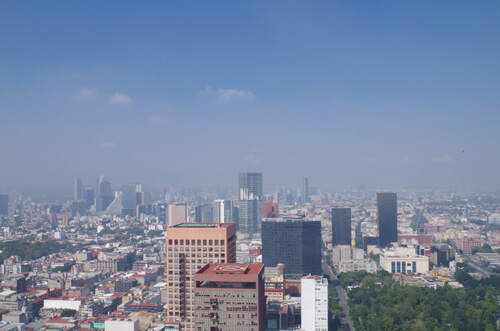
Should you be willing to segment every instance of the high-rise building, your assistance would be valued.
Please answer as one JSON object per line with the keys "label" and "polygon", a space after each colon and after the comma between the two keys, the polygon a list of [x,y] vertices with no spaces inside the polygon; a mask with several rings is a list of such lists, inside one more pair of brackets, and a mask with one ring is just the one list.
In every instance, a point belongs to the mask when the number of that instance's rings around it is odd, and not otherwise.
{"label": "high-rise building", "polygon": [[198,223],[214,223],[214,217],[213,208],[212,204],[205,203],[205,204],[200,205],[196,206],[195,211],[195,222]]}
{"label": "high-rise building", "polygon": [[87,208],[90,208],[94,203],[95,198],[94,189],[90,188],[86,188],[84,191],[84,197],[85,203]]}
{"label": "high-rise building", "polygon": [[225,200],[219,199],[214,201],[213,206],[213,222],[216,223],[233,223],[233,204],[231,200]]}
{"label": "high-rise building", "polygon": [[121,192],[122,190],[122,213],[123,215],[127,215],[134,216],[134,211],[136,204],[137,197],[136,196],[136,184],[129,184],[123,186]]}
{"label": "high-rise building", "polygon": [[109,205],[114,199],[111,182],[107,181],[104,180],[104,176],[99,176],[96,181],[97,192],[96,197],[96,211],[103,211],[107,209]]}
{"label": "high-rise building", "polygon": [[301,329],[305,331],[328,331],[328,280],[319,276],[306,276],[301,279],[301,321],[302,319]]}
{"label": "high-rise building", "polygon": [[9,214],[8,201],[9,196],[6,194],[0,194],[0,215],[7,215]]}
{"label": "high-rise building", "polygon": [[168,324],[177,324],[181,330],[194,330],[194,287],[194,274],[208,263],[236,263],[236,225],[232,223],[184,223],[167,228],[166,243],[166,272],[167,318]]}
{"label": "high-rise building", "polygon": [[397,194],[392,192],[385,192],[381,193],[377,193],[378,224],[379,228],[379,247],[387,247],[390,243],[398,241],[397,218]]}
{"label": "high-rise building", "polygon": [[332,244],[336,246],[337,245],[351,245],[351,208],[332,208]]}
{"label": "high-rise building", "polygon": [[306,203],[310,201],[309,196],[309,185],[308,178],[304,177],[303,179],[302,177],[301,194],[301,201],[302,203]]}
{"label": "high-rise building", "polygon": [[168,224],[169,226],[173,226],[179,224],[188,222],[188,218],[187,203],[179,203],[181,202],[177,203],[169,204],[168,209]]}
{"label": "high-rise building", "polygon": [[84,194],[83,187],[83,183],[81,179],[77,178],[75,178],[74,187],[74,199],[75,201],[79,201],[84,199],[83,192]]}
{"label": "high-rise building", "polygon": [[267,219],[262,222],[262,255],[263,263],[267,266],[274,266],[280,263],[285,264],[287,275],[322,275],[321,258],[321,221],[308,221],[300,219]]}
{"label": "high-rise building", "polygon": [[266,319],[266,301],[264,287],[264,264],[219,264],[213,263],[205,266],[194,275],[195,283],[195,330],[206,331],[216,330],[221,331],[264,331]]}
{"label": "high-rise building", "polygon": [[279,212],[279,207],[278,203],[268,202],[264,202],[263,205],[263,212],[262,217],[265,218],[278,218],[280,217]]}
{"label": "high-rise building", "polygon": [[252,234],[261,232],[262,204],[262,173],[239,173],[239,211],[238,230],[245,233]]}

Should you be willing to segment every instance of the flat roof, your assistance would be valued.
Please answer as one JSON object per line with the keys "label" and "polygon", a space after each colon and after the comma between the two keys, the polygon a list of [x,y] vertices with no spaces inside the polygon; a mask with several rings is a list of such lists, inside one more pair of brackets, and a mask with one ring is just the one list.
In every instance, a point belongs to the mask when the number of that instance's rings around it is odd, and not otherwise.
{"label": "flat roof", "polygon": [[197,273],[207,275],[227,275],[232,274],[257,275],[264,266],[263,264],[249,264],[229,263],[221,264],[214,263],[210,264],[207,264],[204,268],[200,269]]}
{"label": "flat roof", "polygon": [[172,227],[179,228],[225,228],[236,223],[180,223],[182,224],[175,225]]}

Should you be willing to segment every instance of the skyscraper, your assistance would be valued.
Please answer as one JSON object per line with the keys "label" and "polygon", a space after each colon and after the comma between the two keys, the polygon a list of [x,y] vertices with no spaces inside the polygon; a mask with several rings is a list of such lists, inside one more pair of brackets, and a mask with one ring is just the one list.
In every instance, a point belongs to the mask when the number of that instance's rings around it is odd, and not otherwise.
{"label": "skyscraper", "polygon": [[77,178],[75,178],[74,189],[74,199],[75,201],[79,201],[84,199],[83,194],[83,184],[81,179]]}
{"label": "skyscraper", "polygon": [[236,263],[236,225],[232,223],[204,223],[200,224],[194,223],[184,223],[167,228],[166,247],[167,262],[166,267],[167,323],[179,326],[181,331],[186,330],[194,330],[194,301],[195,289],[194,276],[196,272],[208,263]]}
{"label": "skyscraper", "polygon": [[208,203],[204,203],[195,207],[195,222],[198,223],[215,223],[214,218],[214,214],[213,205]]}
{"label": "skyscraper", "polygon": [[214,201],[213,206],[213,222],[216,223],[234,223],[233,220],[233,204],[231,200],[225,200],[219,199]]}
{"label": "skyscraper", "polygon": [[129,185],[124,185],[122,188],[122,215],[127,215],[134,216],[134,211],[136,204],[136,184],[127,184]]}
{"label": "skyscraper", "polygon": [[397,217],[397,194],[392,192],[384,192],[382,193],[377,193],[378,224],[379,228],[379,246],[384,247],[388,246],[392,242],[398,242]]}
{"label": "skyscraper", "polygon": [[239,231],[250,234],[250,235],[261,232],[262,204],[262,173],[239,173],[239,219],[238,227]]}
{"label": "skyscraper", "polygon": [[8,215],[9,211],[8,206],[8,197],[10,197],[6,194],[0,194],[0,215]]}
{"label": "skyscraper", "polygon": [[300,219],[267,219],[262,222],[262,255],[263,263],[267,266],[274,266],[280,263],[285,264],[286,274],[291,275],[322,275],[321,258],[321,221],[307,221]]}
{"label": "skyscraper", "polygon": [[264,331],[266,319],[266,300],[264,288],[264,264],[207,264],[194,275],[195,283],[195,294],[196,306],[194,314],[195,326],[196,330],[243,331]]}
{"label": "skyscraper", "polygon": [[351,208],[332,208],[332,241],[333,245],[351,245]]}
{"label": "skyscraper", "polygon": [[303,179],[302,177],[301,194],[301,201],[302,203],[306,203],[309,202],[309,185],[308,178],[304,177]]}

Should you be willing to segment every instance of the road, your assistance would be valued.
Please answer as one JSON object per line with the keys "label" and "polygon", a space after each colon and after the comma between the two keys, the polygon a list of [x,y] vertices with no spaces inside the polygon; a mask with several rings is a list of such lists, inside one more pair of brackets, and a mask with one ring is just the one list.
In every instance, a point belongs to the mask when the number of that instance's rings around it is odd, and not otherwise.
{"label": "road", "polygon": [[485,277],[489,277],[492,275],[496,275],[496,273],[490,271],[473,262],[473,260],[471,256],[470,256],[467,258],[469,263],[468,264],[474,268]]}
{"label": "road", "polygon": [[349,307],[347,303],[347,298],[348,300],[347,294],[344,288],[340,284],[339,280],[330,268],[328,264],[323,259],[322,263],[323,271],[328,275],[329,275],[333,285],[335,286],[339,299],[339,304],[342,308],[344,313],[340,318],[341,322],[342,330],[347,331],[353,331],[355,330],[351,319],[349,313]]}

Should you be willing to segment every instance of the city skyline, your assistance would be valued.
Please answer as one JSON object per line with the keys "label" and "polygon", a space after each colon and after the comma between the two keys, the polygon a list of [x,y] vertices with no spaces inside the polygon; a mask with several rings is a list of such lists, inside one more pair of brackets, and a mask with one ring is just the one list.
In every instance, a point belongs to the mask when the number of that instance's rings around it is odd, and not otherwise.
{"label": "city skyline", "polygon": [[75,176],[87,182],[103,172],[117,184],[140,182],[147,185],[235,187],[233,174],[244,171],[265,173],[267,185],[297,186],[305,175],[313,186],[340,188],[362,185],[380,190],[423,189],[497,191],[500,174],[499,132],[494,124],[500,122],[498,87],[500,44],[495,41],[500,31],[499,2],[461,3],[446,1],[435,3],[309,3],[278,1],[270,3],[178,3],[150,2],[146,4],[111,1],[103,3],[0,3],[0,41],[6,48],[0,55],[0,81],[1,137],[0,191],[19,188],[69,188]]}

